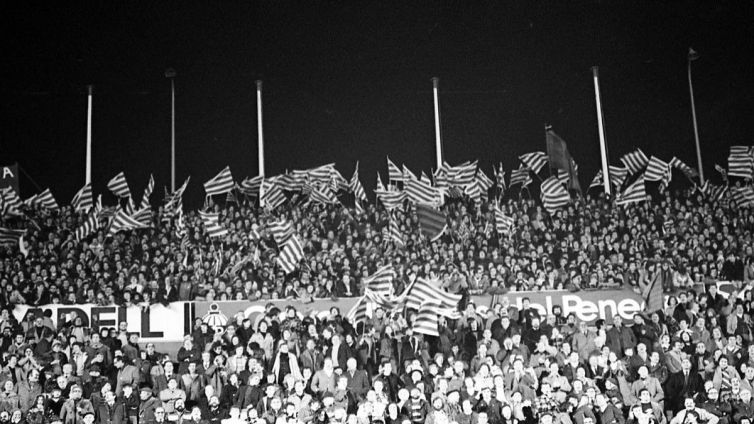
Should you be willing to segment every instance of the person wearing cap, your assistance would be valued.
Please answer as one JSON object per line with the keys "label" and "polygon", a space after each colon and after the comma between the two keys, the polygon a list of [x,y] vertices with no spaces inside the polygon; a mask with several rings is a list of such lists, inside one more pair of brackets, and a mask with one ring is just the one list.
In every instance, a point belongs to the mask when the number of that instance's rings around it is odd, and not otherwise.
{"label": "person wearing cap", "polygon": [[148,386],[144,386],[139,389],[139,403],[137,415],[139,424],[140,423],[155,421],[156,417],[155,412],[158,407],[162,407],[162,402],[154,396],[152,388]]}
{"label": "person wearing cap", "polygon": [[63,404],[60,413],[60,418],[64,424],[81,424],[82,422],[83,415],[88,412],[94,413],[94,409],[91,402],[86,399],[82,399],[82,388],[78,385],[73,385],[70,389],[69,398]]}

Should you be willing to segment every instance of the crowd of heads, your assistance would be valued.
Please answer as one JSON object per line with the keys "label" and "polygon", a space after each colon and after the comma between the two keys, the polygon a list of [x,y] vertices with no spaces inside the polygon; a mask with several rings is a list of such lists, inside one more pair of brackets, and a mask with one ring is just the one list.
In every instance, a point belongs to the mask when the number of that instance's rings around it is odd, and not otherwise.
{"label": "crowd of heads", "polygon": [[[106,236],[106,229],[79,243],[71,235],[84,217],[67,209],[52,214],[30,210],[24,252],[16,246],[3,246],[0,267],[2,283],[0,402],[0,423],[184,422],[209,423],[459,423],[642,423],[745,422],[753,416],[754,347],[752,343],[751,236],[754,216],[725,202],[711,201],[691,192],[678,192],[644,203],[618,208],[601,196],[581,198],[554,214],[546,213],[535,199],[511,198],[500,206],[515,222],[506,234],[497,234],[492,203],[448,202],[444,208],[449,224],[444,235],[431,243],[421,235],[418,220],[410,208],[390,214],[375,204],[360,211],[340,205],[323,207],[290,202],[272,214],[250,204],[215,206],[229,235],[219,240],[209,238],[196,214],[187,213],[188,243],[175,234],[175,222],[156,211],[151,228]],[[252,320],[241,313],[222,328],[198,320],[178,351],[161,351],[128,332],[125,321],[116,328],[87,328],[75,314],[59,323],[49,313],[34,313],[17,320],[13,307],[17,304],[79,303],[137,305],[184,300],[251,300],[354,296],[364,293],[362,280],[386,263],[395,267],[394,291],[399,293],[418,276],[440,280],[444,290],[460,294],[497,293],[503,300],[481,313],[464,295],[458,319],[439,318],[439,337],[413,333],[414,311],[388,311],[377,308],[365,322],[350,322],[335,307],[325,319],[299,313],[293,305],[282,311],[269,304],[262,320]],[[520,309],[507,302],[505,291],[627,287],[642,293],[651,284],[660,284],[668,294],[664,310],[586,323],[556,306],[545,315],[525,301]],[[292,223],[304,246],[305,256],[294,273],[285,274],[275,261],[279,250],[268,231],[268,223],[282,219]],[[390,219],[397,219],[403,243],[397,244],[386,230]],[[739,281],[727,297],[715,289],[719,279]]]}

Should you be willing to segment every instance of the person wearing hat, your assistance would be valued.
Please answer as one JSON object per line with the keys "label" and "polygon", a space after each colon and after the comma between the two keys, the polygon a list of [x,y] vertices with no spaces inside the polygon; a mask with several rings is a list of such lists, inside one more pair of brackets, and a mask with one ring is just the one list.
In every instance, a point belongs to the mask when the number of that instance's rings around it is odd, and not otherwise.
{"label": "person wearing hat", "polygon": [[154,393],[151,387],[147,386],[142,386],[139,390],[139,403],[137,415],[138,417],[138,422],[143,423],[151,422],[156,420],[155,412],[157,408],[162,406],[162,402],[154,396]]}

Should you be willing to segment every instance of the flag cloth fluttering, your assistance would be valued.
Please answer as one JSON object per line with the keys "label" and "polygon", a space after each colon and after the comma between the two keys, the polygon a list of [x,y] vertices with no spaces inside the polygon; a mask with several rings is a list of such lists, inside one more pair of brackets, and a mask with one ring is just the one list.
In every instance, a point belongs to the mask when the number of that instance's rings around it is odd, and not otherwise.
{"label": "flag cloth fluttering", "polygon": [[544,208],[552,215],[557,210],[568,205],[570,202],[570,196],[568,192],[557,178],[553,176],[548,178],[541,183],[541,197]]}
{"label": "flag cloth fluttering", "polygon": [[71,204],[76,212],[88,212],[93,206],[93,195],[91,183],[87,183],[76,193],[71,202]]}
{"label": "flag cloth fluttering", "polygon": [[199,211],[199,214],[204,226],[206,231],[210,238],[220,238],[225,236],[228,234],[228,230],[222,227],[219,221],[219,213],[213,213],[209,212]]}
{"label": "flag cloth fluttering", "polygon": [[642,174],[637,180],[632,183],[620,194],[616,200],[616,205],[626,205],[639,202],[645,201],[647,196],[645,186],[644,176]]}
{"label": "flag cloth fluttering", "polygon": [[281,250],[277,259],[277,263],[286,274],[290,274],[298,267],[299,263],[304,257],[304,251],[298,236],[293,235]]}
{"label": "flag cloth fluttering", "polygon": [[[405,295],[405,308],[418,310],[422,303],[427,299],[436,299],[442,308],[457,309],[458,305],[462,298],[462,295],[447,292],[442,289],[439,282],[423,278],[417,278],[414,282],[407,287]],[[404,295],[399,296],[404,298]]]}
{"label": "flag cloth fluttering", "polygon": [[754,158],[752,154],[750,146],[730,146],[730,153],[728,157],[728,176],[732,176],[750,179],[754,176]]}
{"label": "flag cloth fluttering", "polygon": [[390,183],[400,182],[403,181],[403,174],[400,168],[387,157],[388,174],[388,178]]}
{"label": "flag cloth fluttering", "polygon": [[509,234],[514,224],[514,219],[503,212],[497,204],[495,207],[495,219],[496,229],[497,233],[501,235],[505,235]]}
{"label": "flag cloth fluttering", "polygon": [[444,232],[447,224],[445,215],[441,211],[431,207],[422,205],[416,205],[416,212],[419,222],[420,231],[426,238],[432,241],[441,236]]}
{"label": "flag cloth fluttering", "polygon": [[207,197],[224,194],[233,189],[235,185],[229,166],[226,166],[219,174],[204,183],[205,192]]}
{"label": "flag cloth fluttering", "polygon": [[628,168],[624,167],[620,167],[611,165],[609,166],[610,180],[611,184],[618,189],[622,186],[626,179],[628,175]]}
{"label": "flag cloth fluttering", "polygon": [[519,158],[524,165],[530,169],[533,173],[538,174],[541,170],[547,163],[547,154],[540,151],[536,151],[519,156]]}
{"label": "flag cloth fluttering", "polygon": [[589,189],[593,188],[602,187],[603,185],[603,179],[602,170],[599,170],[590,184]]}
{"label": "flag cloth fluttering", "polygon": [[635,174],[641,171],[647,165],[649,160],[646,156],[641,149],[636,149],[635,151],[628,153],[621,157],[621,161],[625,166],[628,171],[631,175]]}
{"label": "flag cloth fluttering", "polygon": [[547,155],[551,169],[556,169],[560,171],[564,174],[567,181],[566,188],[569,190],[582,191],[578,179],[577,168],[575,163],[568,150],[566,142],[552,130],[548,129],[546,133]]}
{"label": "flag cloth fluttering", "polygon": [[127,198],[131,197],[130,189],[129,189],[124,172],[120,172],[108,182],[107,187],[113,194],[120,198]]}

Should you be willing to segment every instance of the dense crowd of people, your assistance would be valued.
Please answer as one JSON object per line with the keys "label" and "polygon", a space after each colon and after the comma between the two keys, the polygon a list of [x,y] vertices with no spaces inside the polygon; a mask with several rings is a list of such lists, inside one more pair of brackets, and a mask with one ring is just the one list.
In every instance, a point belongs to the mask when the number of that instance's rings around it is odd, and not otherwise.
{"label": "dense crowd of people", "polygon": [[[508,233],[497,234],[492,204],[451,201],[444,207],[449,229],[433,243],[421,237],[417,218],[410,208],[390,214],[374,204],[361,211],[341,205],[322,207],[289,201],[273,214],[245,203],[215,206],[229,235],[220,240],[210,240],[195,213],[187,214],[188,241],[176,235],[175,222],[155,211],[152,228],[106,236],[107,228],[79,243],[71,234],[85,217],[66,208],[56,214],[33,210],[23,246],[7,245],[0,251],[2,283],[0,325],[0,424],[177,423],[191,424],[366,423],[498,424],[519,423],[746,423],[754,414],[754,345],[752,341],[752,231],[754,216],[747,210],[691,192],[677,192],[646,203],[617,208],[601,196],[583,198],[550,216],[536,200],[511,198],[501,206],[515,223]],[[413,333],[414,311],[389,311],[377,308],[365,322],[352,322],[334,308],[326,320],[300,315],[292,305],[281,311],[269,304],[264,319],[254,323],[241,315],[219,331],[199,321],[176,355],[156,351],[154,344],[144,344],[121,323],[117,328],[85,329],[77,319],[55,324],[49,313],[31,314],[18,321],[11,311],[15,304],[79,303],[140,305],[181,300],[268,299],[356,296],[364,293],[363,279],[385,263],[395,267],[394,291],[399,294],[416,277],[432,277],[451,293],[503,293],[507,291],[628,287],[643,292],[649,284],[661,284],[669,295],[664,309],[634,316],[626,323],[618,316],[588,325],[556,307],[542,316],[525,301],[520,311],[505,299],[481,314],[465,295],[459,306],[461,319],[440,318],[439,337]],[[306,253],[296,272],[286,275],[276,263],[278,249],[267,228],[282,218],[293,224]],[[727,297],[716,291],[716,280],[733,280],[737,289]],[[392,240],[388,220],[397,219],[403,243]]]}

